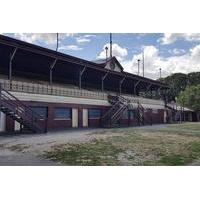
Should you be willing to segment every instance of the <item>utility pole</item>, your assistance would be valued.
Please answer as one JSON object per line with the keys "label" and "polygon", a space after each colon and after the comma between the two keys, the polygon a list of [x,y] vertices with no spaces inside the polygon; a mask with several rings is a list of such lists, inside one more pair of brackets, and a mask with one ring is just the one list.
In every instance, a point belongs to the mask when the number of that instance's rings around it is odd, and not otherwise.
{"label": "utility pole", "polygon": [[144,76],[144,51],[142,52],[143,62],[143,78]]}
{"label": "utility pole", "polygon": [[110,33],[110,57],[112,57],[112,33]]}
{"label": "utility pole", "polygon": [[106,53],[106,62],[107,64],[108,54],[108,47],[106,45],[105,49]]}
{"label": "utility pole", "polygon": [[140,59],[136,60],[138,61],[138,75],[139,77],[140,69]]}
{"label": "utility pole", "polygon": [[58,51],[58,44],[59,40],[58,42],[58,36],[59,36],[57,32],[56,35],[56,41],[57,39],[56,51]]}
{"label": "utility pole", "polygon": [[161,70],[163,69],[159,68],[160,77],[161,79]]}

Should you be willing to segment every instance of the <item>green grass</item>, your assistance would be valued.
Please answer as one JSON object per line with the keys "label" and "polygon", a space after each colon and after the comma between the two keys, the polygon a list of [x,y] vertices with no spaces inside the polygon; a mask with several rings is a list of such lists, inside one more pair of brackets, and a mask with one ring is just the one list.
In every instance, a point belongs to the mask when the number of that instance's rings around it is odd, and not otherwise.
{"label": "green grass", "polygon": [[184,123],[182,124],[178,124],[168,125],[169,128],[178,128],[180,130],[181,129],[187,131],[198,131],[200,134],[200,123]]}
{"label": "green grass", "polygon": [[47,152],[45,156],[45,157],[55,161],[58,161],[64,164],[69,165],[90,165],[88,166],[97,165],[118,165],[117,157],[118,153],[123,151],[121,149],[114,146],[110,143],[105,141],[100,140],[98,141],[94,141],[88,144],[89,143],[79,144],[73,144],[65,146],[58,147],[53,151]]}
{"label": "green grass", "polygon": [[[189,165],[194,161],[200,159],[200,134],[197,133],[200,124],[183,124],[179,125],[171,125],[163,129],[136,129],[132,128],[118,129],[110,129],[100,133],[96,132],[92,135],[96,138],[89,142],[77,144],[70,143],[61,145],[53,148],[51,151],[45,152],[44,156],[49,159],[59,162],[65,165],[96,165],[100,166],[105,165],[163,165],[172,166]],[[104,138],[99,138],[104,134]],[[191,125],[193,128],[190,130]]]}
{"label": "green grass", "polygon": [[183,165],[188,164],[193,160],[191,157],[186,157],[182,155],[172,155],[168,156],[164,156],[157,162],[163,164],[163,165],[172,166],[179,166]]}

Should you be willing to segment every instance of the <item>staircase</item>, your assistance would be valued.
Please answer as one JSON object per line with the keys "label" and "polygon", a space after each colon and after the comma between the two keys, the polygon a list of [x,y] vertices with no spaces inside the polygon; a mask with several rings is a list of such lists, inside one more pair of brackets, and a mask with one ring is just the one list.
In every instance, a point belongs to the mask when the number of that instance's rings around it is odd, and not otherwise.
{"label": "staircase", "polygon": [[138,124],[139,126],[144,125],[144,109],[142,105],[142,103],[141,105],[138,101],[138,113],[137,111],[138,119]]}
{"label": "staircase", "polygon": [[118,122],[122,116],[124,111],[134,109],[132,104],[130,103],[137,103],[138,105],[138,109],[137,115],[138,121],[138,125],[144,125],[144,110],[143,106],[138,102],[140,101],[130,101],[130,100],[125,98],[122,96],[116,96],[108,95],[108,99],[109,103],[113,106],[101,117],[101,126],[106,128],[116,127]]}
{"label": "staircase", "polygon": [[171,117],[172,123],[174,122],[175,123],[179,122],[177,121],[181,122],[181,116],[182,110],[179,110],[175,108],[171,108],[173,107],[166,105],[164,106],[172,111]]}
{"label": "staircase", "polygon": [[41,116],[35,112],[28,106],[23,103],[13,95],[9,92],[1,87],[1,84],[0,86],[0,111],[4,113],[11,118],[16,121],[23,125],[24,129],[29,130],[35,133],[42,133],[46,132],[46,119],[45,122],[43,125],[39,124],[40,119],[41,121]]}
{"label": "staircase", "polygon": [[127,110],[128,106],[128,100],[121,96],[116,96],[108,95],[108,100],[111,104],[112,106],[101,118],[101,126],[109,128],[114,127],[116,126],[118,121],[122,116],[124,111]]}

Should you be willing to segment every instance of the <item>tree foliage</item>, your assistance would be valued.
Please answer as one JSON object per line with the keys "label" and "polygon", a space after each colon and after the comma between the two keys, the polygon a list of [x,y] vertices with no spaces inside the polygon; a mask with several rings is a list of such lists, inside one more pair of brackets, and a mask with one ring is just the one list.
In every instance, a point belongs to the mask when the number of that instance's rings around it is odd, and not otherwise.
{"label": "tree foliage", "polygon": [[185,106],[192,109],[197,112],[197,118],[199,122],[200,119],[200,84],[196,86],[188,86],[185,90],[180,93],[177,99],[178,103],[179,103],[183,106]]}
{"label": "tree foliage", "polygon": [[191,72],[193,73],[186,74],[180,73],[176,73],[169,76],[165,78],[159,79],[159,81],[163,82],[169,85],[170,87],[170,88],[167,93],[168,99],[170,101],[174,101],[178,97],[180,93],[186,89],[186,87],[191,86],[195,86],[199,84],[200,84],[200,72]]}
{"label": "tree foliage", "polygon": [[179,103],[188,107],[196,111],[200,111],[200,84],[196,86],[188,86],[185,90],[180,93],[177,99],[178,103]]}

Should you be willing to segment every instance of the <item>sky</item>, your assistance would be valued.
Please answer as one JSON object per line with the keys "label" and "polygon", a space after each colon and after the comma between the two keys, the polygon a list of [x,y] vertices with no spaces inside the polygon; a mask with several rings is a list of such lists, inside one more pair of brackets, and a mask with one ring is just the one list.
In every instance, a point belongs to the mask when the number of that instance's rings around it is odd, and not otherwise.
{"label": "sky", "polygon": [[[113,56],[115,56],[124,68],[124,71],[136,74],[138,73],[138,65],[137,61],[139,58],[142,62],[142,52],[144,52],[145,77],[155,79],[159,78],[159,69],[161,68],[163,78],[173,73],[181,72],[182,73],[187,73],[195,71],[200,71],[200,33],[112,33],[113,47]],[[109,33],[59,33],[59,46],[58,51],[67,54],[88,60],[93,61],[98,59],[105,58],[105,47],[109,47]],[[31,43],[55,50],[56,48],[56,33],[5,33],[3,34],[12,37]],[[140,75],[142,75],[142,64],[140,61]]]}

